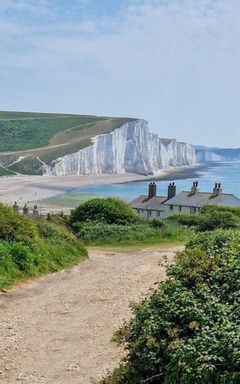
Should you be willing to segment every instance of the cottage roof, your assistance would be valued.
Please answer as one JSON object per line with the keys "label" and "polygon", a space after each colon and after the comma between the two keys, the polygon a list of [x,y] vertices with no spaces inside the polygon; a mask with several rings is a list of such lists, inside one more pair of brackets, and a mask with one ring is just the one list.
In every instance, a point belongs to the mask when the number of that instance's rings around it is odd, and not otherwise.
{"label": "cottage roof", "polygon": [[165,196],[154,196],[150,198],[146,195],[141,195],[138,197],[130,203],[130,206],[135,209],[153,210],[160,211],[164,211],[164,209],[163,202],[166,201],[167,197]]}
{"label": "cottage roof", "polygon": [[201,192],[192,193],[188,191],[183,191],[163,204],[167,205],[180,206],[197,207],[201,207],[205,205],[219,205],[224,206],[224,205],[232,207],[240,207],[240,199],[233,194],[229,194],[221,193],[216,196],[213,195],[213,193]]}

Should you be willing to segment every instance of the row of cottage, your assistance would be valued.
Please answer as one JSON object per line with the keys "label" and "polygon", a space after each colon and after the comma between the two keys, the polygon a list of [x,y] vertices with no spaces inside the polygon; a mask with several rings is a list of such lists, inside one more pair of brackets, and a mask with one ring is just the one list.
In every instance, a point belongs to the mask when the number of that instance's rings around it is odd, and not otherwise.
{"label": "row of cottage", "polygon": [[144,218],[165,218],[174,214],[185,213],[194,214],[198,213],[201,208],[206,205],[211,205],[235,207],[240,207],[240,199],[232,194],[227,194],[222,192],[221,184],[217,183],[215,184],[212,192],[200,192],[198,181],[194,182],[190,191],[183,191],[178,194],[176,192],[176,185],[174,182],[169,184],[167,196],[157,196],[157,186],[155,182],[150,182],[148,190],[148,195],[141,195],[130,203],[131,207],[139,213]]}

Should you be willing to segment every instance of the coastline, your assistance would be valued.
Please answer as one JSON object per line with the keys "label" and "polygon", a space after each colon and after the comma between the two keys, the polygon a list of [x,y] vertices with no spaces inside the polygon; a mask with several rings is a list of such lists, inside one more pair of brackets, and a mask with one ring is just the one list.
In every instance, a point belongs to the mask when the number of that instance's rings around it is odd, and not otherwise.
{"label": "coastline", "polygon": [[[213,165],[216,166],[216,163],[208,163],[204,164],[197,164],[193,166],[179,167],[175,167],[163,170],[163,172],[160,176],[159,174],[148,176],[145,178],[149,181],[174,181],[180,179],[191,179],[196,177],[197,178],[201,177],[202,172],[207,170],[213,166]],[[130,182],[137,182],[140,180],[134,180]]]}
{"label": "coastline", "polygon": [[182,178],[188,178],[199,177],[201,172],[209,168],[209,164],[201,165],[197,164],[191,167],[181,167],[161,170],[158,174],[154,175],[125,174],[100,175],[94,176],[12,176],[1,177],[0,190],[0,201],[11,206],[16,200],[19,204],[23,205],[30,202],[41,202],[42,200],[73,192],[77,189],[100,185],[119,184],[133,182],[159,180],[174,180]]}

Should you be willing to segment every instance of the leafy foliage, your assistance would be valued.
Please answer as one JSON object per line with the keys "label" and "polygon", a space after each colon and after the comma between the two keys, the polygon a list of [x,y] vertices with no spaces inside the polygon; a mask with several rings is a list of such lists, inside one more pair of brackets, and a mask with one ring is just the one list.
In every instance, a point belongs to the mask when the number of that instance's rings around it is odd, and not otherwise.
{"label": "leafy foliage", "polygon": [[62,268],[67,267],[87,256],[87,251],[76,237],[65,228],[59,225],[50,222],[44,219],[36,220],[14,214],[10,208],[0,205],[0,289],[13,284],[18,280],[32,276],[36,276],[40,274],[58,270]]}
{"label": "leafy foliage", "polygon": [[97,221],[106,224],[115,224],[124,225],[139,222],[139,217],[127,203],[120,199],[114,198],[96,198],[88,201],[80,205],[75,209],[71,212],[70,220],[70,224],[72,228],[77,228],[77,223],[92,221]]}
{"label": "leafy foliage", "polygon": [[177,255],[175,264],[168,268],[168,280],[160,284],[158,288],[150,298],[133,307],[134,316],[130,322],[125,324],[115,335],[115,340],[124,345],[127,352],[126,357],[114,372],[101,381],[102,384],[139,384],[143,383],[162,384],[237,384],[240,380],[240,321],[239,313],[240,291],[240,230],[233,230],[219,229],[211,232],[198,233],[187,245],[185,251]]}
{"label": "leafy foliage", "polygon": [[12,209],[9,208],[0,203],[0,241],[21,241],[27,243],[32,241],[36,241],[39,239],[39,235],[37,231],[36,227],[33,222],[24,217],[22,217],[13,213]]}
{"label": "leafy foliage", "polygon": [[214,230],[220,228],[227,229],[232,228],[236,228],[240,226],[240,222],[239,211],[238,209],[234,209],[222,207],[212,206],[206,206],[201,209],[200,213],[196,215],[185,214],[175,215],[169,219],[189,227],[194,227],[198,231],[209,231]]}
{"label": "leafy foliage", "polygon": [[80,223],[74,228],[77,232],[77,237],[85,243],[97,246],[96,245],[126,246],[147,244],[151,245],[169,241],[174,242],[185,242],[191,235],[191,231],[182,227],[182,226],[175,224],[158,224],[151,225],[150,222],[146,223],[145,222],[128,225],[109,224],[105,224],[97,222],[88,222],[84,223]]}

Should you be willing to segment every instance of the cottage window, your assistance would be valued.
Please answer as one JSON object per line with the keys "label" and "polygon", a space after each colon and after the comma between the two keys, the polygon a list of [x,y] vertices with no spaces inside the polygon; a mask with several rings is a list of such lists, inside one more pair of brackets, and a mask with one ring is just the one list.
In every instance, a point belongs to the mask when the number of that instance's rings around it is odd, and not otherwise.
{"label": "cottage window", "polygon": [[157,211],[157,217],[160,217],[160,211]]}
{"label": "cottage window", "polygon": [[152,211],[150,210],[149,211],[148,209],[147,214],[149,218],[152,214]]}
{"label": "cottage window", "polygon": [[181,213],[182,209],[182,206],[179,206],[179,210]]}
{"label": "cottage window", "polygon": [[170,210],[173,210],[173,205],[170,205]]}

